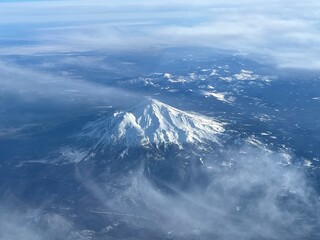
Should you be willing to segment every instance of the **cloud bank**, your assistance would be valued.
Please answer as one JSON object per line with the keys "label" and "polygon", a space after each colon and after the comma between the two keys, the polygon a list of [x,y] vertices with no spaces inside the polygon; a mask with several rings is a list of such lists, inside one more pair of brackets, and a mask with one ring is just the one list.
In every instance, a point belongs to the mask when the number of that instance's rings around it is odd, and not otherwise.
{"label": "cloud bank", "polygon": [[212,1],[202,0],[197,2],[176,0],[172,1],[120,1],[116,3],[109,1],[76,1],[9,2],[0,4],[0,28],[3,33],[1,40],[5,46],[1,49],[0,54],[25,54],[104,50],[143,50],[155,47],[188,46],[204,46],[218,49],[241,50],[273,60],[281,66],[288,67],[298,67],[316,69],[320,68],[320,31],[318,27],[319,23],[319,2],[312,0],[301,2],[295,2],[284,0],[275,0],[271,1],[261,0],[222,1],[218,0]]}

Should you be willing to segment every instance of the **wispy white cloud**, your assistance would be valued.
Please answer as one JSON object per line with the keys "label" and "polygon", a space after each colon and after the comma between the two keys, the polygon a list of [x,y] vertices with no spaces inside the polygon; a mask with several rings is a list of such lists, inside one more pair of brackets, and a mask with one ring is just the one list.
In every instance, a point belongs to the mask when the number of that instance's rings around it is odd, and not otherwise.
{"label": "wispy white cloud", "polygon": [[320,20],[319,12],[320,2],[309,0],[303,2],[295,2],[284,0],[275,0],[271,1],[261,0],[222,1],[218,0],[211,1],[203,0],[197,2],[176,0],[170,1],[117,1],[119,2],[93,0],[95,1],[49,1],[18,3],[0,3],[0,28],[11,29],[4,32],[7,38],[24,38],[36,42],[28,46],[16,45],[1,49],[0,54],[23,53],[27,54],[38,53],[77,51],[104,50],[112,48],[127,50],[158,46],[202,46],[220,49],[240,50],[269,57],[276,61],[279,65],[287,67],[320,68],[320,31],[318,27]]}
{"label": "wispy white cloud", "polygon": [[[72,104],[72,105],[93,106],[111,104],[118,107],[124,104],[128,99],[132,100],[140,98],[138,94],[134,94],[124,90],[116,88],[104,86],[104,85],[87,81],[79,77],[64,75],[60,73],[54,74],[43,71],[32,69],[28,67],[0,62],[0,94],[8,94],[13,95],[24,100],[24,104],[39,102],[46,100],[52,101],[56,104],[59,104],[65,106]],[[74,63],[83,65],[81,66],[86,66],[88,59],[74,58],[71,61],[79,61]],[[98,59],[94,58],[90,58],[92,64],[101,62]],[[67,57],[64,62],[67,63],[68,59]]]}
{"label": "wispy white cloud", "polygon": [[[311,236],[319,220],[319,204],[317,200],[317,196],[303,173],[297,170],[273,163],[274,160],[283,158],[277,153],[273,152],[269,158],[264,152],[244,146],[234,152],[226,152],[227,159],[237,159],[236,164],[231,168],[223,166],[215,165],[210,173],[215,177],[210,178],[208,186],[204,190],[195,185],[193,189],[182,191],[169,183],[157,180],[176,194],[166,194],[155,184],[139,172],[130,173],[123,178],[117,179],[110,186],[102,185],[84,176],[91,176],[85,171],[79,177],[96,198],[104,205],[108,212],[101,211],[96,214],[116,214],[127,216],[126,224],[168,234],[171,238],[194,239],[297,239],[303,237]],[[303,221],[312,215],[314,223]],[[246,152],[247,156],[238,156],[241,150]],[[181,173],[182,178],[187,176]],[[197,175],[196,171],[191,174]]]}

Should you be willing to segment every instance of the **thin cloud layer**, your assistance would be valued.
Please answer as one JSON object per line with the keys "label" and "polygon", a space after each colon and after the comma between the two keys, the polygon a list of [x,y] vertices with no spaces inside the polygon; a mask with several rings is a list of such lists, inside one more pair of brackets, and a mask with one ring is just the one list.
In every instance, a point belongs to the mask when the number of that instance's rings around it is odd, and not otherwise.
{"label": "thin cloud layer", "polygon": [[[133,99],[139,95],[133,94],[127,91],[104,86],[103,85],[87,81],[83,79],[70,76],[56,75],[42,71],[36,70],[18,65],[0,62],[0,93],[12,94],[25,100],[30,100],[39,101],[39,99],[49,99],[56,102],[65,104],[69,103],[78,104],[84,104],[84,103],[97,105],[98,104],[109,104],[117,102],[120,104],[120,98],[124,98]],[[85,60],[79,63],[85,66]]]}
{"label": "thin cloud layer", "polygon": [[7,30],[1,40],[8,46],[2,48],[0,54],[25,54],[104,50],[116,49],[121,50],[141,50],[152,47],[191,46],[204,46],[218,49],[241,50],[273,60],[281,66],[316,69],[320,67],[320,45],[319,14],[316,10],[320,4],[316,1],[295,2],[283,0],[268,1],[264,0],[256,1],[245,0],[237,1],[208,1],[204,0],[196,2],[176,0],[172,1],[151,1],[146,2],[136,1],[121,1],[116,3],[108,1],[53,1],[0,3],[0,28]]}
{"label": "thin cloud layer", "polygon": [[[181,191],[173,186],[167,185],[175,194],[166,194],[140,172],[132,173],[123,179],[118,179],[117,183],[108,185],[104,184],[100,185],[86,179],[82,179],[85,185],[104,206],[106,211],[102,210],[94,212],[107,218],[111,215],[120,215],[129,226],[138,227],[167,235],[171,239],[290,239],[311,239],[316,234],[319,221],[319,206],[318,197],[309,182],[301,171],[274,163],[274,158],[269,158],[259,151],[245,146],[241,149],[247,152],[247,156],[239,156],[238,151],[226,153],[229,158],[237,159],[236,163],[232,168],[216,165],[210,174],[210,182],[205,189],[196,187],[189,191]],[[281,157],[274,153],[274,157]]]}

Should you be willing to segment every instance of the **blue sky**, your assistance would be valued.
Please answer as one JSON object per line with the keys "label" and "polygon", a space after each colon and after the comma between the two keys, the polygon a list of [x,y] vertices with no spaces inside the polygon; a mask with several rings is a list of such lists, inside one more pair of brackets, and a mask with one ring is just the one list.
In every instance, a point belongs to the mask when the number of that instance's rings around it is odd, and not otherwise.
{"label": "blue sky", "polygon": [[320,2],[308,0],[303,2],[283,0],[241,0],[237,1],[207,0],[194,1],[188,0],[166,0],[140,1],[136,0],[108,1],[97,0],[87,1],[72,0],[68,1],[0,1],[0,54],[28,54],[76,51],[84,51],[116,49],[125,51],[156,47],[187,46],[199,46],[246,52],[260,55],[273,60],[281,66],[317,69],[320,67],[320,18],[319,14]]}

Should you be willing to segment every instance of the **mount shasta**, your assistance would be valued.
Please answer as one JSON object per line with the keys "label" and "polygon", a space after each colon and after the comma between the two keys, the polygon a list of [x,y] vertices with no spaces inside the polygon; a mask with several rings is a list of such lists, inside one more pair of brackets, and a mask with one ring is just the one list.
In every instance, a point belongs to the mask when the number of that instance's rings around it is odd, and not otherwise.
{"label": "mount shasta", "polygon": [[134,147],[152,145],[157,147],[161,146],[176,145],[182,148],[184,144],[201,144],[207,142],[215,143],[219,144],[218,136],[224,132],[223,124],[212,118],[180,110],[154,99],[147,99],[139,104],[130,111],[126,112],[122,111],[118,111],[108,116],[103,117],[86,125],[79,136],[88,138],[94,140],[94,148],[101,147],[106,147],[110,145],[117,145],[122,144],[126,147]]}

